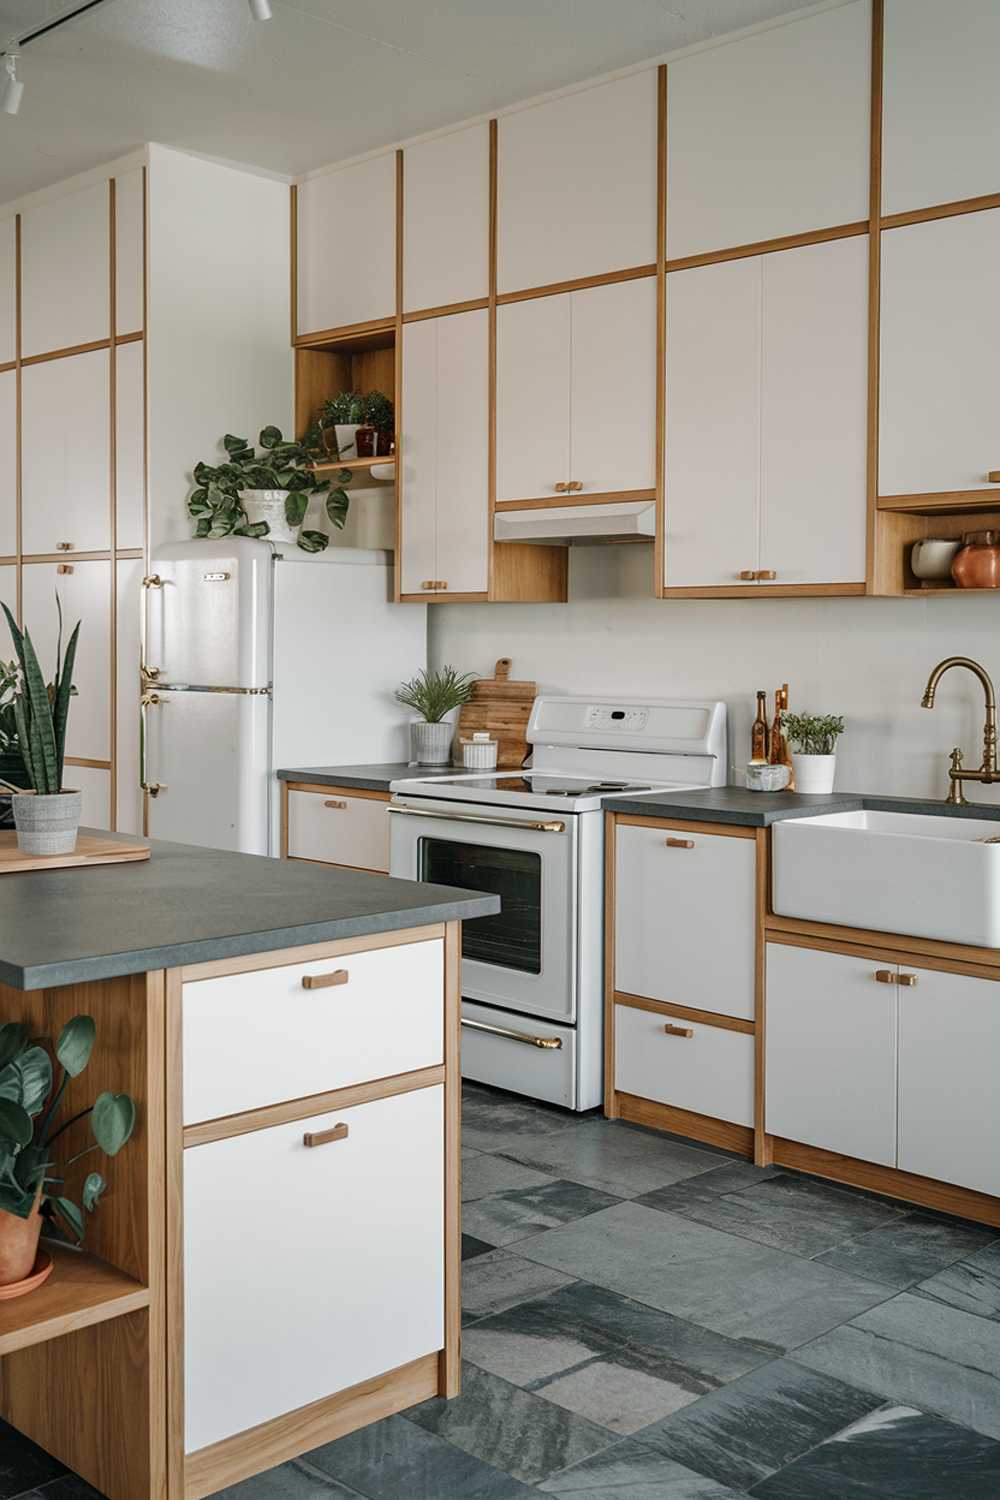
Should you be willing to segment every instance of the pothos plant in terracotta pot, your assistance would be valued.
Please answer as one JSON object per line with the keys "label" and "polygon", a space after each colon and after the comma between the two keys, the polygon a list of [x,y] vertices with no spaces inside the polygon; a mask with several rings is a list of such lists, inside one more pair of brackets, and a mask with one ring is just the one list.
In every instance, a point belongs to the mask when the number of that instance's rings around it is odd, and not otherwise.
{"label": "pothos plant in terracotta pot", "polygon": [[188,501],[188,513],[195,521],[196,538],[216,539],[233,534],[295,544],[313,554],[328,547],[329,538],[324,532],[301,528],[312,498],[322,496],[328,521],[340,530],[345,524],[350,501],[342,485],[351,478],[349,470],[337,475],[335,484],[315,472],[314,465],[327,457],[308,437],[302,443],[285,439],[280,429],[273,425],[262,428],[258,437],[261,453],[244,438],[227,433],[221,441],[227,456],[221,464],[198,463],[192,471],[195,487]]}
{"label": "pothos plant in terracotta pot", "polygon": [[[67,1195],[66,1174],[78,1161],[97,1150],[112,1158],[127,1143],[135,1128],[136,1106],[129,1094],[101,1092],[92,1104],[56,1121],[69,1081],[82,1074],[89,1063],[97,1031],[92,1017],[78,1014],[66,1023],[52,1049],[32,1037],[25,1024],[10,1022],[0,1025],[0,1288],[10,1288],[30,1277],[36,1262],[42,1227],[58,1228],[80,1243],[85,1237],[86,1215],[93,1212],[107,1186],[99,1171],[87,1172],[80,1189],[80,1205]],[[88,1119],[91,1141],[63,1160],[58,1142],[71,1127]],[[62,1073],[55,1088],[53,1056]]]}

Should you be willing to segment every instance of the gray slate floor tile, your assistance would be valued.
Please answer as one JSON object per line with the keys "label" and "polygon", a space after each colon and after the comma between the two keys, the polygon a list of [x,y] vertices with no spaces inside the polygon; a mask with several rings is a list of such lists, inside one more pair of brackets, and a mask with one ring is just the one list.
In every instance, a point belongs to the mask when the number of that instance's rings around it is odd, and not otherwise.
{"label": "gray slate floor tile", "polygon": [[539,1185],[514,1187],[467,1204],[463,1210],[463,1228],[481,1240],[497,1246],[509,1244],[608,1207],[620,1200],[613,1196],[578,1183],[545,1177]]}
{"label": "gray slate floor tile", "polygon": [[885,1400],[932,1412],[992,1437],[1000,1439],[1000,1324],[910,1293],[903,1293],[855,1318],[852,1322],[830,1331],[793,1354],[796,1361],[882,1395]]}
{"label": "gray slate floor tile", "polygon": [[540,1187],[555,1180],[551,1175],[539,1172],[507,1157],[476,1151],[467,1157],[463,1151],[462,1170],[462,1204],[470,1203],[514,1188]]}
{"label": "gray slate floor tile", "polygon": [[502,1150],[524,1164],[558,1177],[584,1184],[620,1198],[636,1197],[656,1188],[716,1168],[725,1157],[645,1131],[634,1130],[617,1121],[591,1117],[562,1132],[549,1132],[538,1137],[524,1135]]}
{"label": "gray slate floor tile", "polygon": [[[364,1493],[343,1483],[301,1459],[288,1462],[219,1491],[220,1500],[357,1500]],[[46,1500],[64,1500],[45,1490]]]}
{"label": "gray slate floor tile", "polygon": [[527,1500],[532,1492],[507,1474],[452,1445],[398,1414],[309,1452],[304,1458],[308,1467],[356,1488],[369,1500]]}
{"label": "gray slate floor tile", "polygon": [[626,1202],[518,1244],[518,1254],[737,1339],[751,1340],[778,1354],[842,1323],[888,1296],[885,1287],[634,1202]]}
{"label": "gray slate floor tile", "polygon": [[1000,1491],[1000,1443],[909,1407],[881,1408],[795,1462],[751,1491],[759,1500],[946,1500],[995,1500]]}
{"label": "gray slate floor tile", "polygon": [[708,1477],[692,1472],[664,1455],[644,1446],[637,1440],[628,1439],[557,1475],[539,1487],[539,1493],[559,1495],[568,1500],[578,1497],[582,1500],[738,1500],[737,1492]]}
{"label": "gray slate floor tile", "polygon": [[[31,1500],[105,1500],[101,1493],[76,1474],[68,1472],[61,1477],[50,1482],[40,1489],[30,1492]],[[24,1496],[21,1500],[29,1500],[29,1496]],[[338,1500],[335,1495],[328,1500]]]}
{"label": "gray slate floor tile", "polygon": [[462,1269],[462,1317],[463,1325],[504,1310],[528,1299],[546,1295],[572,1283],[574,1278],[551,1268],[524,1259],[509,1251],[497,1249],[465,1263]]}
{"label": "gray slate floor tile", "polygon": [[915,1293],[984,1317],[1000,1321],[1000,1242],[942,1270],[912,1289]]}
{"label": "gray slate floor tile", "polygon": [[610,1431],[471,1365],[464,1364],[461,1395],[451,1401],[435,1398],[407,1412],[407,1419],[437,1434],[462,1451],[509,1473],[528,1484],[538,1484],[556,1472],[608,1446],[615,1439]]}
{"label": "gray slate floor tile", "polygon": [[803,1257],[813,1257],[847,1240],[900,1219],[903,1211],[896,1206],[847,1194],[834,1187],[810,1179],[778,1173],[756,1181],[735,1181],[732,1187],[720,1192],[711,1180],[736,1176],[724,1169],[646,1194],[641,1201],[648,1206],[677,1213],[696,1221]]}
{"label": "gray slate floor tile", "polygon": [[43,1486],[68,1473],[65,1466],[0,1418],[0,1500],[5,1500]]}
{"label": "gray slate floor tile", "polygon": [[511,1096],[464,1085],[463,1090],[462,1113],[462,1137],[464,1145],[482,1152],[503,1152],[529,1141],[578,1129],[582,1121],[572,1113]]}
{"label": "gray slate floor tile", "polygon": [[997,1241],[997,1231],[993,1228],[915,1211],[881,1228],[875,1229],[818,1257],[825,1264],[834,1265],[853,1274],[879,1281],[903,1290],[929,1277],[939,1270]]}
{"label": "gray slate floor tile", "polygon": [[474,1236],[463,1231],[461,1238],[461,1258],[464,1263],[489,1252],[495,1247],[489,1242],[479,1239]]}
{"label": "gray slate floor tile", "polygon": [[792,1363],[779,1358],[642,1432],[639,1441],[691,1468],[739,1490],[747,1489],[881,1404],[883,1398]]}

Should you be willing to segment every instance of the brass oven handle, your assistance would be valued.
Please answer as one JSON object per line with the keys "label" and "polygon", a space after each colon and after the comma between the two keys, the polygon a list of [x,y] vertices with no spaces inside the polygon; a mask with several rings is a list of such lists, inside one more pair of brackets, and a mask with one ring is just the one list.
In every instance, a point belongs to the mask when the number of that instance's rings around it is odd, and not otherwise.
{"label": "brass oven handle", "polygon": [[332,1128],[318,1132],[306,1132],[303,1136],[303,1145],[308,1148],[315,1148],[333,1142],[346,1139],[349,1133],[349,1126],[345,1123],[339,1123]]}
{"label": "brass oven handle", "polygon": [[689,1039],[694,1037],[694,1029],[679,1026],[669,1023],[665,1023],[663,1027],[664,1033],[673,1036]]}
{"label": "brass oven handle", "polygon": [[478,1021],[462,1018],[461,1023],[462,1027],[501,1037],[544,1050],[558,1050],[562,1048],[562,1038],[535,1035]]}
{"label": "brass oven handle", "polygon": [[301,982],[303,988],[309,990],[327,988],[346,984],[349,980],[349,971],[345,969],[340,969],[321,975],[304,975]]}
{"label": "brass oven handle", "polygon": [[402,815],[462,823],[476,823],[491,826],[536,832],[557,833],[565,832],[565,822],[556,820],[531,822],[513,819],[495,818],[477,814],[453,813],[402,806],[389,805],[387,813],[394,815]]}
{"label": "brass oven handle", "polygon": [[666,847],[674,848],[693,849],[695,845],[694,841],[690,839],[684,839],[673,837],[667,837],[664,842]]}
{"label": "brass oven handle", "polygon": [[328,799],[324,801],[324,807],[336,810],[346,810],[347,806],[347,802],[343,800]]}

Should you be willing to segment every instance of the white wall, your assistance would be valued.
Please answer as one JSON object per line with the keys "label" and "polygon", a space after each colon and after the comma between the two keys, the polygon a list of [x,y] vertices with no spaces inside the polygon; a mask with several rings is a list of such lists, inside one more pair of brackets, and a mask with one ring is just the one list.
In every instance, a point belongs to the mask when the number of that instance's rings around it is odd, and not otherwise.
{"label": "white wall", "polygon": [[[845,790],[944,797],[950,747],[960,743],[968,766],[980,763],[984,712],[981,688],[971,675],[956,669],[944,678],[932,713],[919,706],[930,669],[944,656],[963,653],[981,661],[1000,686],[1000,615],[994,598],[870,599],[652,600],[652,548],[640,546],[576,548],[571,551],[570,602],[564,605],[434,605],[430,610],[430,662],[490,674],[498,656],[512,656],[514,677],[538,680],[539,689],[563,693],[720,697],[730,705],[730,767],[745,765],[756,690],[790,682],[790,706],[796,711],[843,712],[848,729],[839,746],[837,787]],[[969,800],[1000,802],[1000,790],[970,785]]]}
{"label": "white wall", "polygon": [[254,439],[261,427],[272,422],[288,434],[292,427],[292,351],[290,345],[289,187],[284,183],[154,145],[149,148],[148,396],[150,413],[150,529],[152,545],[191,536],[191,523],[185,508],[194,463],[222,458],[217,444],[227,430]]}

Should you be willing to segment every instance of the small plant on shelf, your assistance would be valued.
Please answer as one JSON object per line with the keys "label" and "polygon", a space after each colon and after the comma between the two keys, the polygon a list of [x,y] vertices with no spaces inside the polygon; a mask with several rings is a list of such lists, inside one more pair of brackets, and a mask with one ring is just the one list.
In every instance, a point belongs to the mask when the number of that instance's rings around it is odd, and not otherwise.
{"label": "small plant on shelf", "polygon": [[785,710],[781,713],[781,729],[792,745],[791,754],[796,791],[807,794],[829,794],[834,789],[837,741],[845,728],[844,716],[795,714]]}
{"label": "small plant on shelf", "polygon": [[329,539],[324,532],[300,529],[312,498],[323,496],[328,521],[339,530],[345,525],[350,501],[342,486],[351,477],[347,470],[331,479],[317,477],[313,465],[325,455],[309,436],[302,442],[284,439],[281,430],[274,425],[263,428],[258,436],[261,454],[245,439],[228,433],[221,441],[227,458],[214,466],[200,461],[193,470],[195,487],[188,501],[188,513],[195,521],[195,537],[213,539],[235,535],[297,543],[302,550],[314,553],[326,549]]}
{"label": "small plant on shelf", "polygon": [[327,459],[335,461],[356,456],[356,436],[358,429],[365,421],[364,396],[357,391],[344,391],[325,402],[318,414],[313,432]]}
{"label": "small plant on shelf", "polygon": [[399,703],[414,710],[420,718],[410,724],[411,758],[420,765],[447,765],[451,757],[452,725],[444,720],[449,713],[469,701],[476,679],[474,674],[460,673],[449,664],[438,670],[422,669],[416,676],[399,687],[394,695]]}
{"label": "small plant on shelf", "polygon": [[373,391],[364,397],[364,423],[375,430],[376,450],[380,456],[387,456],[391,453],[395,422],[394,404],[383,392]]}
{"label": "small plant on shelf", "polygon": [[[129,1140],[135,1128],[136,1105],[127,1093],[101,1092],[93,1102],[57,1124],[56,1117],[69,1082],[82,1074],[90,1061],[97,1030],[90,1015],[77,1015],[67,1022],[53,1047],[31,1037],[28,1026],[10,1021],[0,1026],[0,1285],[8,1286],[28,1278],[35,1264],[39,1237],[43,1226],[66,1232],[78,1243],[85,1238],[86,1216],[94,1211],[107,1186],[103,1175],[97,1170],[86,1173],[79,1188],[80,1204],[66,1194],[68,1170],[95,1150],[113,1158]],[[90,1141],[59,1163],[57,1143],[70,1128],[88,1119]],[[53,1053],[62,1075],[54,1088]]]}

